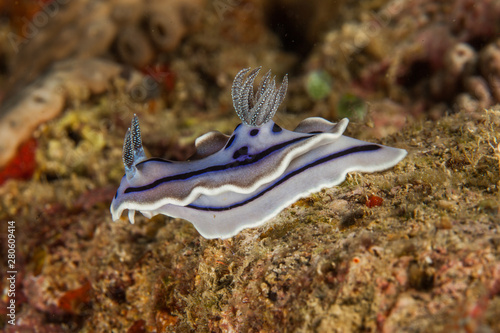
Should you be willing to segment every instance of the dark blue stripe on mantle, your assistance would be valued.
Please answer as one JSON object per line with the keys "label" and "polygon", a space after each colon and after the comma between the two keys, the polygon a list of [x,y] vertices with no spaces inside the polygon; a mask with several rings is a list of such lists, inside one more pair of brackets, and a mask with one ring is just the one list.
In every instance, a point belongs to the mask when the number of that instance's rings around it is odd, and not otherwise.
{"label": "dark blue stripe on mantle", "polygon": [[289,173],[270,186],[255,195],[247,200],[224,207],[203,207],[192,205],[185,206],[197,210],[212,211],[224,211],[229,210],[243,206],[257,199],[281,184],[285,182],[289,179],[301,173],[306,170],[329,161],[349,155],[354,153],[374,151],[381,149],[383,147],[373,144],[369,144],[371,145],[358,146],[347,149],[343,151],[332,154],[317,160]]}
{"label": "dark blue stripe on mantle", "polygon": [[[312,137],[314,135],[308,135],[284,142],[273,146],[255,155],[249,155],[248,159],[241,161],[237,161],[221,165],[217,165],[194,171],[191,172],[164,177],[157,180],[150,184],[138,187],[130,187],[125,190],[124,193],[140,192],[152,189],[157,186],[171,181],[184,180],[211,172],[222,171],[242,166],[250,165],[259,161],[271,154],[290,145]],[[149,160],[142,162],[146,164]]]}

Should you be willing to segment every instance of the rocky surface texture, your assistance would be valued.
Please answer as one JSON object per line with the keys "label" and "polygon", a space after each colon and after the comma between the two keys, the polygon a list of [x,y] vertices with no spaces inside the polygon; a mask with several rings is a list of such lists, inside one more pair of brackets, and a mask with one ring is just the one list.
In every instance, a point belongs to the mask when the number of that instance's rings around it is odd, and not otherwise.
{"label": "rocky surface texture", "polygon": [[[3,258],[0,264],[0,327],[7,332],[180,332],[199,331],[272,332],[295,331],[338,332],[500,332],[500,106],[500,41],[500,0],[408,1],[392,0],[309,2],[285,0],[145,1],[124,0],[102,1],[23,0],[16,5],[0,2],[0,252]],[[123,138],[134,112],[139,116],[148,155],[180,160],[192,155],[194,138],[213,129],[228,133],[238,124],[230,100],[232,78],[241,68],[261,66],[277,74],[278,80],[287,72],[291,83],[283,107],[274,120],[288,130],[308,116],[320,116],[333,120],[347,116],[352,120],[346,135],[409,150],[408,156],[392,170],[373,174],[351,174],[344,183],[298,201],[261,227],[244,231],[229,240],[206,240],[186,221],[159,216],[150,220],[137,216],[135,226],[123,220],[112,224],[108,207],[124,172],[121,158]],[[8,325],[7,320],[7,221],[16,221],[16,326]]]}

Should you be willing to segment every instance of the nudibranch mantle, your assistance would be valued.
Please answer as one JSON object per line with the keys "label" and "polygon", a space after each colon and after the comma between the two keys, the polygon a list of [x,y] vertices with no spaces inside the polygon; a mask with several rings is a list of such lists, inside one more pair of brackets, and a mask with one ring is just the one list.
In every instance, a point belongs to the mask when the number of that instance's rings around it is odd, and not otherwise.
{"label": "nudibranch mantle", "polygon": [[271,120],[285,95],[288,83],[286,75],[280,87],[276,88],[275,79],[270,79],[270,71],[266,73],[257,91],[253,95],[253,84],[260,68],[251,71],[247,68],[238,73],[232,87],[233,106],[242,121],[230,136],[214,131],[201,136],[195,142],[196,152],[191,160],[178,162],[154,158],[147,159],[143,149],[138,120],[135,115],[125,137],[123,157],[126,173],[121,182],[110,208],[113,220],[118,220],[126,208],[129,213],[129,221],[134,224],[135,210],[149,218],[158,214],[187,219],[206,238],[230,238],[244,229],[259,226],[298,199],[325,188],[340,184],[350,171],[372,172],[385,170],[397,164],[406,154],[405,150],[370,143],[343,136],[348,123],[346,118],[335,124],[318,117],[304,119],[293,132],[282,128]]}

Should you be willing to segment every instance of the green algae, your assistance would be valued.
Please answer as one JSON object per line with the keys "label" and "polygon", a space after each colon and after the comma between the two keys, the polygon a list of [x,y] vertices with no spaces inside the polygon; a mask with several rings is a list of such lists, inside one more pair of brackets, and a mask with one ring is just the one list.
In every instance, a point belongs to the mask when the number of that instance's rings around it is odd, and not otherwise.
{"label": "green algae", "polygon": [[316,101],[326,98],[330,94],[332,87],[332,79],[330,75],[326,71],[322,70],[316,70],[318,71],[313,71],[308,74],[305,80],[306,90],[309,97]]}

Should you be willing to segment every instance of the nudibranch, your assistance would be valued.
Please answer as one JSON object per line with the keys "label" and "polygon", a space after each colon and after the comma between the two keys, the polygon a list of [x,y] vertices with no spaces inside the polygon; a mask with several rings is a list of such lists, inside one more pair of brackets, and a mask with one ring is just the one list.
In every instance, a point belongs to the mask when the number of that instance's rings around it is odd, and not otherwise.
{"label": "nudibranch", "polygon": [[304,119],[293,131],[285,130],[271,120],[284,99],[288,84],[286,75],[278,88],[268,70],[254,95],[253,85],[260,69],[242,69],[236,76],[232,86],[233,106],[242,123],[238,125],[230,136],[214,131],[201,136],[195,142],[196,152],[190,160],[177,162],[156,158],[146,158],[142,143],[138,119],[135,115],[125,137],[123,152],[125,174],[110,207],[113,220],[117,221],[127,208],[130,222],[134,223],[135,212],[139,211],[148,218],[158,214],[185,219],[191,222],[204,238],[230,238],[244,229],[259,226],[299,199],[324,188],[339,185],[350,171],[375,172],[391,168],[405,157],[406,150],[361,141],[342,135],[348,125],[348,119],[333,123],[321,118],[315,117]]}

